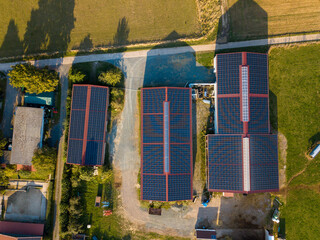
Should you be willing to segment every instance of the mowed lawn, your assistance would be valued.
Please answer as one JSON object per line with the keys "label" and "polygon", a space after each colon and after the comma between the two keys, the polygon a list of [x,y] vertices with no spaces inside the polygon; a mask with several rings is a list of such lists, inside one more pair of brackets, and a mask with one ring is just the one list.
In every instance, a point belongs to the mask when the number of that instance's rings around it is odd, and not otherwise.
{"label": "mowed lawn", "polygon": [[85,0],[72,0],[68,1],[58,0],[31,0],[27,1],[21,0],[10,1],[4,0],[0,0],[1,17],[0,20],[0,57],[16,55],[24,53],[34,53],[59,50],[63,51],[76,48],[89,48],[93,46],[106,46],[115,44],[118,45],[139,42],[168,39],[176,39],[185,36],[198,36],[201,30],[198,18],[196,4],[195,0],[116,0],[93,0],[89,1]]}
{"label": "mowed lawn", "polygon": [[232,40],[237,40],[264,37],[267,35],[271,36],[291,34],[290,35],[320,31],[320,5],[319,0],[310,0],[306,1],[296,0],[280,0],[276,1],[270,0],[228,0],[229,12],[232,35]]}
{"label": "mowed lawn", "polygon": [[[286,169],[287,181],[293,178],[287,189],[286,204],[282,216],[285,220],[286,226],[287,239],[318,239],[320,235],[319,225],[320,221],[320,155],[312,160],[308,160],[305,154],[310,147],[317,141],[320,141],[320,57],[320,44],[307,45],[275,48],[271,49],[269,56],[270,91],[276,96],[276,100],[271,101],[271,117],[272,125],[285,135],[288,144],[286,162]],[[303,170],[302,174],[296,175]]]}

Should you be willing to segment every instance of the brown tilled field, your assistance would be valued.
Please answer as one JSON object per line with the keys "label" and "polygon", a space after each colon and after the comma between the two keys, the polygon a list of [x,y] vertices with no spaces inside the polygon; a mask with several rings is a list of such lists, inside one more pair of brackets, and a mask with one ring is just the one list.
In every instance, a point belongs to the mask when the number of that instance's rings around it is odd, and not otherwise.
{"label": "brown tilled field", "polygon": [[320,31],[320,4],[319,0],[299,1],[301,0],[280,0],[276,1],[270,0],[228,0],[228,12],[230,19],[230,29],[232,33],[232,39],[236,40],[269,36],[284,35],[292,35],[305,33],[318,32]]}

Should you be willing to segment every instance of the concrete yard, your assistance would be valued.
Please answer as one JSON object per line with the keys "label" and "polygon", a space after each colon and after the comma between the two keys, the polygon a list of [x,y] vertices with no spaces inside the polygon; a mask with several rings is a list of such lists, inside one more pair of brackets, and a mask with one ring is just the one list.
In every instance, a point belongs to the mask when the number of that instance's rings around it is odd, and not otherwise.
{"label": "concrete yard", "polygon": [[47,195],[48,183],[41,182],[27,181],[10,181],[11,188],[6,193],[4,198],[5,202],[5,212],[4,219],[13,221],[34,222],[41,222],[45,220],[46,215],[47,199],[46,200]]}

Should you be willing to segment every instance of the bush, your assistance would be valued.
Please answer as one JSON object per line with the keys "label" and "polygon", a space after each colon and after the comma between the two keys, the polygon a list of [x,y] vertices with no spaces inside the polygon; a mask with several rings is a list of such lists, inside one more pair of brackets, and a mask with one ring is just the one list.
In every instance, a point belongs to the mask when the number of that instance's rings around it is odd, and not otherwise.
{"label": "bush", "polygon": [[50,71],[47,67],[41,69],[37,68],[29,63],[24,64],[18,64],[12,67],[14,68],[7,74],[10,78],[10,83],[13,87],[20,88],[24,87],[26,92],[39,94],[43,92],[51,92],[55,90],[59,82],[58,74],[54,71]]}
{"label": "bush", "polygon": [[86,76],[86,75],[82,73],[82,72],[78,70],[73,70],[73,68],[70,72],[68,77],[71,82],[74,83],[79,83],[83,82]]}
{"label": "bush", "polygon": [[57,155],[57,150],[54,148],[52,148],[45,146],[42,148],[35,151],[32,161],[32,163],[36,170],[44,174],[46,174],[48,175],[54,171],[56,165]]}
{"label": "bush", "polygon": [[110,70],[106,72],[103,72],[99,75],[98,80],[103,83],[111,86],[115,86],[120,84],[123,76],[121,70],[117,68]]}
{"label": "bush", "polygon": [[124,100],[124,91],[123,89],[119,89],[113,88],[110,93],[111,97],[111,111],[115,113],[121,112],[123,110]]}

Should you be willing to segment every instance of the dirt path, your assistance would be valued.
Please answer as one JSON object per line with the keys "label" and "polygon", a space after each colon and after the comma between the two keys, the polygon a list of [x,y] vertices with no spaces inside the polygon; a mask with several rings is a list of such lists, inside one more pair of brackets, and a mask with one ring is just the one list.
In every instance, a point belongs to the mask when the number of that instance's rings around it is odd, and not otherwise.
{"label": "dirt path", "polygon": [[64,164],[63,160],[64,146],[64,133],[63,135],[64,128],[63,124],[66,118],[66,102],[68,86],[68,73],[71,65],[62,65],[58,68],[59,76],[60,74],[61,92],[60,117],[58,127],[58,132],[60,139],[58,149],[58,155],[56,168],[55,181],[54,212],[53,240],[59,240],[59,215],[60,215],[59,211],[59,207],[61,199],[61,183],[63,171]]}

